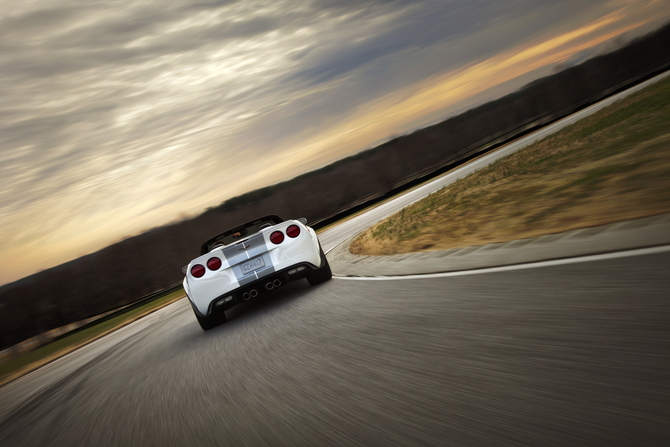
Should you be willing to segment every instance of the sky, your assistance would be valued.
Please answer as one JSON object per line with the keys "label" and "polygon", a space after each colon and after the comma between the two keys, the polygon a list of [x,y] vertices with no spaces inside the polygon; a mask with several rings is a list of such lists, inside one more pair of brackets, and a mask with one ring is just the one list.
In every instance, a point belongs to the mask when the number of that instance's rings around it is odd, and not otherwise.
{"label": "sky", "polygon": [[236,195],[297,176],[515,90],[533,80],[615,48],[670,21],[670,0],[368,0],[256,0],[186,1],[0,0],[0,285],[91,252],[151,228],[193,216]]}

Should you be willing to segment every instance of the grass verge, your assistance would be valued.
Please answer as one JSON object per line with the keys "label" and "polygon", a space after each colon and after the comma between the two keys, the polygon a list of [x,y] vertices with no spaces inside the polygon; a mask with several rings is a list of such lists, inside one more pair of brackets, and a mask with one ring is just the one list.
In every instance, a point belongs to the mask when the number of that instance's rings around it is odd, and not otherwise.
{"label": "grass verge", "polygon": [[140,318],[180,299],[185,296],[183,290],[179,290],[99,324],[68,336],[41,347],[22,356],[0,365],[0,386],[1,386],[85,345]]}
{"label": "grass verge", "polygon": [[406,208],[360,235],[350,247],[353,254],[385,255],[477,245],[536,236],[662,213],[670,211],[670,79],[665,79],[522,150],[500,160]]}

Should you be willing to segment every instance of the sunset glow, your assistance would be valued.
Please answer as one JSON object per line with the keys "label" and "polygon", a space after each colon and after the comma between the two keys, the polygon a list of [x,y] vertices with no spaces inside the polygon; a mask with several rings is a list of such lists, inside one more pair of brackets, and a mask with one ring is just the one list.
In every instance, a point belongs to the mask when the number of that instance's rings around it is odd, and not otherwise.
{"label": "sunset glow", "polygon": [[433,1],[404,3],[368,1],[341,6],[309,2],[255,0],[195,6],[187,2],[166,9],[160,1],[100,8],[67,0],[47,11],[40,3],[0,1],[0,31],[4,49],[0,56],[0,77],[4,87],[0,105],[0,285],[104,247],[119,240],[188,215],[193,216],[236,195],[291,178],[508,93],[533,80],[606,51],[664,24],[670,17],[668,1],[563,1],[498,2],[474,6],[465,0],[448,3]]}

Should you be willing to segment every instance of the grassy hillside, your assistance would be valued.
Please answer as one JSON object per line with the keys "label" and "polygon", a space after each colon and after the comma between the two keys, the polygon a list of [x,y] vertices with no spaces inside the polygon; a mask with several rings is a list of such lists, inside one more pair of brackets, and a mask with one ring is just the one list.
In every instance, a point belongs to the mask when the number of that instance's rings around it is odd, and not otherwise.
{"label": "grassy hillside", "polygon": [[475,245],[535,236],[661,213],[670,212],[670,79],[666,79],[591,116],[527,148],[500,160],[407,208],[364,233],[351,246],[352,253],[383,255]]}

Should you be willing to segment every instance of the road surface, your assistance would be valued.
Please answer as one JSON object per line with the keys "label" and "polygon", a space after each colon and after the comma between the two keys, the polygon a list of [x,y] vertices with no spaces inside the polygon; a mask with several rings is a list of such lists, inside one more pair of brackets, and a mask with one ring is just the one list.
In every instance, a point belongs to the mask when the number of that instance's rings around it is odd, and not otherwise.
{"label": "road surface", "polygon": [[109,344],[94,356],[70,360],[77,366],[53,381],[40,370],[0,390],[3,402],[12,390],[27,393],[30,386],[41,388],[2,417],[0,424],[0,446],[145,446],[417,445],[670,446],[670,278],[669,252],[593,262],[460,276],[383,281],[336,279],[311,289],[305,284],[289,285],[274,296],[235,308],[226,324],[206,333],[200,330],[187,303],[183,300],[144,319],[137,327],[129,326],[103,342]]}

